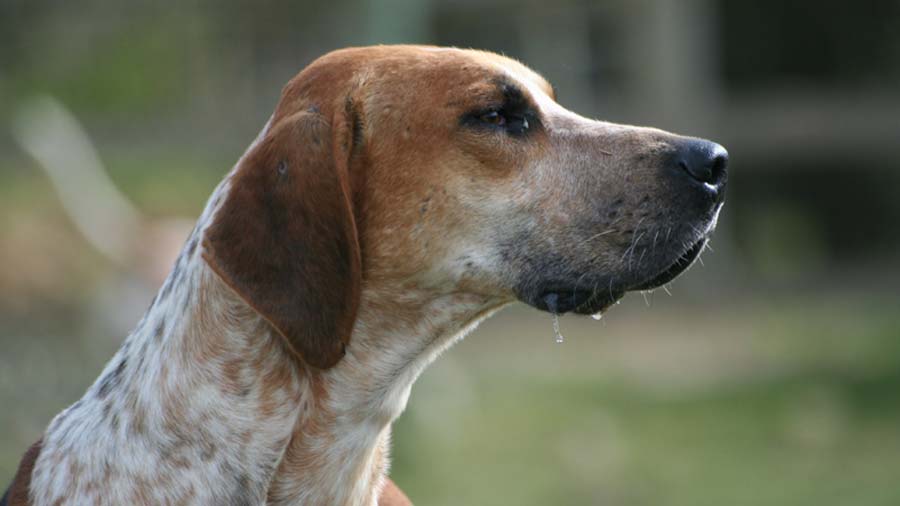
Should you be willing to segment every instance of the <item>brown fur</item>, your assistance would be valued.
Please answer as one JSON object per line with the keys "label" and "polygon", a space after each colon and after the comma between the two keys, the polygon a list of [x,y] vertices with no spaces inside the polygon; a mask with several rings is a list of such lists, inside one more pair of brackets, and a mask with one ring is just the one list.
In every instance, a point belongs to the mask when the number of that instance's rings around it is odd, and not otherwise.
{"label": "brown fur", "polygon": [[310,365],[321,368],[330,367],[342,357],[351,333],[358,303],[361,265],[355,224],[348,196],[349,186],[344,163],[335,161],[330,123],[316,111],[298,113],[280,119],[238,170],[228,197],[206,234],[205,257],[212,268],[239,294],[284,336],[292,349]]}
{"label": "brown fur", "polygon": [[42,447],[42,440],[38,440],[25,453],[21,461],[17,472],[10,487],[8,494],[8,506],[30,506],[32,503],[29,496],[30,490],[31,474]]}

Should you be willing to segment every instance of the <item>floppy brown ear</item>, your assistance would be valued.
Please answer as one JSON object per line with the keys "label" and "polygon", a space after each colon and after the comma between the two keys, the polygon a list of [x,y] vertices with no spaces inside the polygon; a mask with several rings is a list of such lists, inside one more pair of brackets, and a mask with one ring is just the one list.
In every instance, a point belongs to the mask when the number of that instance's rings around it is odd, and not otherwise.
{"label": "floppy brown ear", "polygon": [[340,360],[349,341],[359,302],[361,263],[358,237],[351,205],[347,163],[341,149],[337,149],[331,125],[317,111],[305,111],[280,119],[245,157],[232,177],[226,198],[205,233],[204,258],[214,271],[285,338],[290,346],[306,363],[319,368],[331,367]]}

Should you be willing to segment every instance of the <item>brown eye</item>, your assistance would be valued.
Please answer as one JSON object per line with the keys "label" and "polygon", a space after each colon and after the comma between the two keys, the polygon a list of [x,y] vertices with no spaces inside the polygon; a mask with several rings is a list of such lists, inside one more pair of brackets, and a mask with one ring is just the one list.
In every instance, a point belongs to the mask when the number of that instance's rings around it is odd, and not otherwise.
{"label": "brown eye", "polygon": [[480,116],[480,120],[485,123],[487,123],[498,126],[502,126],[506,124],[506,117],[498,111],[491,111]]}

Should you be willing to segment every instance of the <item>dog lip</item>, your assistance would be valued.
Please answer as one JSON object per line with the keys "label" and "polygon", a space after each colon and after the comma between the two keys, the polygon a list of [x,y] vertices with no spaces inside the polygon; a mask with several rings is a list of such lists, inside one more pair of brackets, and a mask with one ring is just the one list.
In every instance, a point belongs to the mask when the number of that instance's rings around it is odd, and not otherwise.
{"label": "dog lip", "polygon": [[538,309],[557,314],[562,314],[573,310],[589,299],[592,295],[591,291],[583,290],[576,290],[564,288],[544,288],[538,295],[536,299]]}
{"label": "dog lip", "polygon": [[699,256],[708,240],[706,236],[696,242],[681,255],[668,267],[648,280],[631,287],[627,290],[650,290],[663,285],[671,281],[690,267]]}
{"label": "dog lip", "polygon": [[667,267],[648,279],[634,284],[609,283],[601,282],[599,286],[607,285],[608,289],[595,290],[581,289],[576,289],[564,282],[552,283],[547,283],[521,300],[540,310],[556,314],[562,314],[570,312],[587,315],[603,312],[623,297],[629,291],[651,290],[669,282],[685,271],[699,256],[708,241],[708,236],[704,235],[680,255]]}
{"label": "dog lip", "polygon": [[605,310],[624,296],[625,290],[613,288],[608,291],[604,290],[599,291],[583,290],[561,287],[554,287],[542,289],[530,304],[538,309],[555,314],[562,314],[570,312],[581,314],[594,314]]}

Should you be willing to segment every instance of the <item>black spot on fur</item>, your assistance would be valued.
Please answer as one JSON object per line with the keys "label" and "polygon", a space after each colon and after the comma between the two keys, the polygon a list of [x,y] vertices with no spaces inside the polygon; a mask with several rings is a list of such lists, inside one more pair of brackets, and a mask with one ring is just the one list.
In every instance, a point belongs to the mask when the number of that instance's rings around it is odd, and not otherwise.
{"label": "black spot on fur", "polygon": [[155,341],[161,341],[164,333],[165,327],[165,323],[166,325],[165,319],[160,319],[154,331],[154,335],[153,336]]}
{"label": "black spot on fur", "polygon": [[183,272],[181,258],[179,258],[175,265],[168,284],[169,287],[176,285],[180,280],[182,276]]}
{"label": "black spot on fur", "polygon": [[184,294],[183,302],[181,305],[182,313],[185,314],[189,311],[191,306],[191,302],[193,298],[195,289],[194,283],[192,278],[188,277],[184,289]]}
{"label": "black spot on fur", "polygon": [[190,240],[188,243],[186,250],[188,256],[192,256],[196,250],[199,240],[198,235],[194,235]]}
{"label": "black spot on fur", "polygon": [[263,491],[257,486],[255,486],[250,476],[244,470],[236,469],[232,464],[224,463],[222,471],[223,474],[231,477],[234,487],[229,493],[226,504],[233,506],[250,506],[259,503],[262,497]]}
{"label": "black spot on fur", "polygon": [[203,461],[206,462],[210,461],[216,454],[218,450],[214,443],[205,440],[201,442],[201,452],[200,456]]}
{"label": "black spot on fur", "polygon": [[158,301],[160,302],[166,299],[174,283],[174,276],[165,282],[161,290],[158,294]]}
{"label": "black spot on fur", "polygon": [[344,149],[354,155],[358,153],[364,141],[363,134],[363,124],[361,116],[358,111],[356,106],[352,99],[348,97],[345,102],[345,114],[350,124],[351,134],[349,139],[350,145]]}
{"label": "black spot on fur", "polygon": [[249,506],[257,502],[253,496],[257,494],[251,488],[252,483],[250,477],[245,472],[237,477],[235,494],[232,499],[232,504],[239,506]]}
{"label": "black spot on fur", "polygon": [[361,120],[358,114],[354,114],[352,118],[352,147],[355,152],[359,150],[363,143],[363,125]]}
{"label": "black spot on fur", "polygon": [[54,419],[50,427],[50,430],[54,429],[66,419],[72,413],[78,410],[82,405],[84,400],[78,400],[74,404],[64,411]]}
{"label": "black spot on fur", "polygon": [[99,398],[103,399],[114,389],[121,383],[125,368],[127,363],[127,359],[123,357],[114,370],[106,375],[101,381],[97,394]]}

